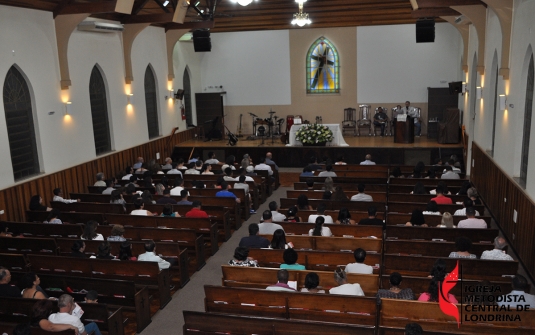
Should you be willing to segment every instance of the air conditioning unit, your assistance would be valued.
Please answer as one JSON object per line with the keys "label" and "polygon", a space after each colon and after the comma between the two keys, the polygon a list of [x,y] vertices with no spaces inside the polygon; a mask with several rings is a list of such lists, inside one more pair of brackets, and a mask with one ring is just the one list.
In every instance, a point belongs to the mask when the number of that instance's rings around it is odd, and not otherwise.
{"label": "air conditioning unit", "polygon": [[459,25],[466,25],[471,23],[471,22],[468,18],[463,15],[456,17],[454,22]]}
{"label": "air conditioning unit", "polygon": [[122,32],[124,30],[124,26],[122,24],[110,23],[95,21],[82,21],[78,26],[78,30],[81,31],[99,32],[104,33]]}

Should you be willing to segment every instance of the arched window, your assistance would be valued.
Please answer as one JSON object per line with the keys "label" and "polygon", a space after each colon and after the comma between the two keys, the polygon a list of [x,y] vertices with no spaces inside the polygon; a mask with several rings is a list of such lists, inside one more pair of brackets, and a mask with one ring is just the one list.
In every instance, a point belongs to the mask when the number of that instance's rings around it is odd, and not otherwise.
{"label": "arched window", "polygon": [[308,51],[306,59],[306,83],[307,93],[340,93],[339,78],[339,58],[338,53],[334,45],[324,37],[321,37],[314,42]]}
{"label": "arched window", "polygon": [[94,137],[96,153],[98,155],[111,151],[111,142],[109,124],[107,104],[106,89],[103,77],[97,65],[95,65],[92,70],[89,86],[90,100],[92,119]]}
{"label": "arched window", "polygon": [[186,124],[189,125],[193,124],[192,115],[192,110],[191,89],[190,79],[189,74],[187,66],[184,71],[183,80],[184,98],[183,98],[186,117]]}
{"label": "arched window", "polygon": [[525,188],[527,181],[527,173],[528,167],[530,134],[532,122],[532,110],[534,91],[534,59],[532,53],[530,60],[527,76],[526,94],[525,105],[525,114],[524,119],[522,147],[521,165],[520,174],[520,184]]}
{"label": "arched window", "polygon": [[18,69],[13,65],[9,70],[6,77],[3,88],[3,99],[7,130],[10,149],[11,159],[15,181],[40,173],[36,141],[33,118],[30,92],[25,79]]}
{"label": "arched window", "polygon": [[158,119],[158,110],[156,96],[157,98],[156,89],[156,83],[154,74],[149,64],[146,69],[144,81],[145,96],[147,119],[148,131],[150,139],[160,136],[159,128]]}

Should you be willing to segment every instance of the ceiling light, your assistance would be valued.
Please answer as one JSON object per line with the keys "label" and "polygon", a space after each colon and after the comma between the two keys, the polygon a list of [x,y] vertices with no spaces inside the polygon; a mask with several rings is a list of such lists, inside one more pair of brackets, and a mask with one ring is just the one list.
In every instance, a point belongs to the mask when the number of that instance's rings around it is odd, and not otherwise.
{"label": "ceiling light", "polygon": [[311,24],[312,23],[309,17],[308,13],[304,13],[303,10],[303,3],[307,0],[296,0],[297,3],[298,1],[299,7],[299,12],[294,14],[293,16],[293,20],[291,22],[292,25],[297,25],[300,27],[302,27],[307,24]]}
{"label": "ceiling light", "polygon": [[233,2],[240,4],[242,6],[246,6],[250,4],[254,0],[230,0]]}
{"label": "ceiling light", "polygon": [[166,0],[167,1],[164,1],[163,5],[164,7],[168,5],[170,1]]}

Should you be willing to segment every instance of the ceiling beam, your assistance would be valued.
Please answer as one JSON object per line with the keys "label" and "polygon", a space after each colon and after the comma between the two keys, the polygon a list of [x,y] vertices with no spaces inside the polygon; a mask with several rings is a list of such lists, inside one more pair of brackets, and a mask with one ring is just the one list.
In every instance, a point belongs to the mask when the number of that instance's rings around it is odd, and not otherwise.
{"label": "ceiling beam", "polygon": [[171,13],[162,13],[160,14],[153,14],[139,15],[135,15],[124,17],[126,18],[121,21],[121,23],[125,24],[148,23],[162,23],[173,22],[173,14]]}
{"label": "ceiling beam", "polygon": [[57,15],[83,14],[89,14],[108,13],[115,12],[116,5],[116,1],[108,1],[104,2],[79,3],[72,3],[66,4],[58,11]]}
{"label": "ceiling beam", "polygon": [[163,4],[160,0],[154,0],[162,10],[166,13],[170,13],[169,9],[165,6]]}
{"label": "ceiling beam", "polygon": [[449,7],[454,6],[478,5],[479,4],[484,5],[484,3],[480,0],[417,0],[418,6],[419,9],[426,8]]}
{"label": "ceiling beam", "polygon": [[419,9],[412,12],[411,15],[414,18],[437,17],[442,16],[457,16],[461,15],[460,13],[455,10],[448,7],[445,8],[433,8]]}
{"label": "ceiling beam", "polygon": [[183,29],[187,29],[191,30],[195,29],[214,28],[215,25],[213,20],[207,20],[209,21],[188,22],[183,23],[185,24],[173,23],[169,23],[165,25],[165,31],[172,30]]}
{"label": "ceiling beam", "polygon": [[150,0],[141,0],[141,1],[134,5],[134,7],[132,11],[132,15],[136,15],[139,14],[139,13]]}
{"label": "ceiling beam", "polygon": [[53,12],[53,16],[54,18],[62,11],[64,7],[73,1],[74,0],[63,0],[54,8]]}

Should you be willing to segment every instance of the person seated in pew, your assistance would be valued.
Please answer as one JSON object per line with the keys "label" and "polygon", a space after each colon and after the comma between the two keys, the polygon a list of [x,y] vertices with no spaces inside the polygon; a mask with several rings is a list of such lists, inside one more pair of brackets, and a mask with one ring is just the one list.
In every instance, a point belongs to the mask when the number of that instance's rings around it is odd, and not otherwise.
{"label": "person seated in pew", "polygon": [[111,195],[111,194],[115,189],[115,183],[113,179],[107,179],[105,182],[105,184],[106,188],[100,193],[102,194]]}
{"label": "person seated in pew", "polygon": [[336,186],[335,190],[331,198],[333,200],[338,202],[339,201],[349,201],[349,199],[343,190],[344,189],[340,186]]}
{"label": "person seated in pew", "polygon": [[156,201],[153,200],[153,197],[149,190],[144,190],[141,196],[145,204],[156,204]]}
{"label": "person seated in pew", "polygon": [[390,284],[390,289],[379,289],[376,295],[377,299],[377,304],[380,305],[381,303],[381,298],[397,299],[404,300],[415,300],[414,294],[411,288],[407,288],[401,289],[400,285],[402,281],[402,277],[400,273],[394,271],[390,276],[389,280]]}
{"label": "person seated in pew", "polygon": [[103,241],[104,239],[102,234],[95,233],[98,226],[98,225],[97,221],[91,220],[86,223],[84,230],[84,233],[80,236],[81,240],[99,240]]}
{"label": "person seated in pew", "polygon": [[152,216],[157,214],[155,212],[154,214],[149,211],[144,209],[144,203],[142,199],[141,198],[137,198],[139,199],[134,200],[134,205],[135,209],[130,213],[130,215],[145,216]]}
{"label": "person seated in pew", "polygon": [[259,228],[261,236],[262,235],[271,235],[278,229],[284,230],[282,226],[273,222],[272,216],[272,212],[269,210],[265,210],[262,214],[263,222],[259,224]]}
{"label": "person seated in pew", "polygon": [[268,206],[269,206],[269,210],[271,211],[272,215],[273,221],[277,222],[281,222],[285,221],[286,217],[286,216],[278,211],[279,207],[277,202],[275,201],[271,201]]}
{"label": "person seated in pew", "polygon": [[69,204],[70,203],[80,202],[80,199],[64,199],[63,196],[63,192],[61,188],[55,188],[53,191],[54,196],[52,200],[53,201],[61,202]]}
{"label": "person seated in pew", "polygon": [[460,179],[460,178],[459,174],[453,171],[451,166],[446,165],[445,167],[444,165],[444,171],[440,178],[443,179],[449,179],[451,180],[456,179]]}
{"label": "person seated in pew", "polygon": [[419,324],[415,323],[410,323],[405,326],[405,331],[404,335],[424,335],[422,327]]}
{"label": "person seated in pew", "polygon": [[123,241],[120,246],[118,259],[122,261],[128,260],[133,261],[137,261],[137,257],[133,256],[132,253],[132,243],[129,241]]}
{"label": "person seated in pew", "polygon": [[304,194],[300,194],[297,199],[297,206],[298,210],[313,210],[313,208],[310,204],[309,206],[308,197]]}
{"label": "person seated in pew", "polygon": [[252,161],[248,153],[244,154],[240,164],[241,168],[246,169],[252,164]]}
{"label": "person seated in pew", "polygon": [[182,190],[185,189],[184,186],[184,181],[182,178],[178,178],[178,176],[174,181],[174,186],[170,191],[170,195],[173,196],[180,196]]}
{"label": "person seated in pew", "polygon": [[9,270],[5,268],[0,266],[0,297],[14,297],[16,298],[21,297],[21,290],[17,287],[11,284],[10,285],[11,278],[11,274]]}
{"label": "person seated in pew", "polygon": [[[260,164],[258,164],[253,168],[256,170],[266,170],[268,171],[268,175],[271,176],[273,175],[273,171],[270,165],[266,164],[266,158],[264,157],[259,158]],[[273,180],[275,179],[271,178],[272,181],[275,181]]]}
{"label": "person seated in pew", "polygon": [[90,258],[102,259],[107,260],[116,260],[115,256],[111,254],[111,247],[109,243],[110,242],[105,241],[98,246],[98,248],[96,256],[90,256]]}
{"label": "person seated in pew", "polygon": [[41,299],[49,299],[48,295],[40,289],[39,291],[40,278],[33,272],[28,272],[23,275],[19,281],[19,285],[22,289],[22,298]]}
{"label": "person seated in pew", "polygon": [[325,168],[326,170],[319,173],[318,176],[319,177],[335,177],[337,176],[335,172],[333,171],[332,170],[332,165],[329,164],[328,166],[327,164]]}
{"label": "person seated in pew", "polygon": [[356,201],[373,202],[373,199],[371,195],[365,194],[365,186],[363,183],[359,183],[361,184],[358,184],[358,192],[357,194],[352,196],[350,200],[352,201]]}
{"label": "person seated in pew", "polygon": [[[215,196],[218,197],[227,197],[234,198],[237,203],[241,203],[241,200],[233,193],[228,190],[231,189],[231,185],[229,185],[226,181],[222,181],[224,182],[221,182],[221,191],[218,191]],[[253,211],[251,208],[250,211]]]}
{"label": "person seated in pew", "polygon": [[432,200],[428,202],[426,206],[426,210],[424,211],[423,212],[424,215],[441,215],[440,211],[438,209],[437,203],[434,201]]}
{"label": "person seated in pew", "polygon": [[485,229],[487,228],[487,224],[483,219],[479,219],[475,217],[476,212],[474,208],[472,207],[467,207],[466,209],[466,213],[467,219],[463,220],[460,221],[457,226],[459,228],[474,228]]}
{"label": "person seated in pew", "polygon": [[245,182],[254,182],[254,179],[250,176],[248,174],[246,168],[240,168],[237,170],[238,178],[237,176],[236,180],[239,181],[239,176],[244,176],[245,178]]}
{"label": "person seated in pew", "polygon": [[427,227],[429,226],[425,223],[425,219],[422,211],[418,209],[414,209],[411,216],[410,221],[405,224],[407,226],[416,226]]}
{"label": "person seated in pew", "polygon": [[307,293],[321,293],[321,294],[325,293],[325,290],[321,290],[318,288],[320,281],[318,274],[314,272],[311,272],[306,275],[305,279],[304,286],[300,291],[300,292]]}
{"label": "person seated in pew", "polygon": [[422,182],[417,182],[414,187],[413,189],[414,190],[409,193],[412,194],[420,194],[418,195],[426,194],[426,190],[425,187]]}
{"label": "person seated in pew", "polygon": [[61,213],[59,209],[55,208],[50,211],[48,216],[47,219],[42,223],[49,224],[61,224],[63,223],[60,218],[59,219]]}
{"label": "person seated in pew", "polygon": [[[43,330],[50,332],[59,332],[67,330],[73,330],[76,335],[84,334],[79,332],[79,328],[74,325],[67,323],[53,323],[47,319],[52,313],[55,307],[53,302],[49,300],[39,300],[33,305],[32,310],[31,320],[30,324],[35,327],[39,327]],[[85,326],[84,331],[85,333]]]}
{"label": "person seated in pew", "polygon": [[339,211],[337,220],[334,222],[337,224],[349,225],[353,225],[357,223],[355,221],[351,219],[351,215],[348,209],[346,208],[341,208]]}
{"label": "person seated in pew", "polygon": [[307,190],[310,191],[314,191],[314,179],[312,178],[307,178],[306,180]]}
{"label": "person seated in pew", "polygon": [[392,178],[405,178],[405,177],[402,173],[400,167],[394,167],[389,177]]}
{"label": "person seated in pew", "polygon": [[156,253],[156,245],[154,241],[150,240],[150,241],[145,242],[144,247],[146,252],[138,256],[138,261],[157,262],[160,270],[169,268],[171,264],[167,261],[163,259],[158,255]]}
{"label": "person seated in pew", "polygon": [[227,166],[228,167],[223,166],[224,169],[222,169],[223,173],[223,180],[226,181],[236,181],[236,177],[235,179],[232,175],[233,173],[231,168]]}
{"label": "person seated in pew", "polygon": [[473,206],[477,205],[481,205],[482,203],[480,199],[476,188],[474,187],[472,187],[467,190],[467,194],[468,198],[472,200],[473,204]]}
{"label": "person seated in pew", "polygon": [[173,212],[173,208],[170,204],[166,204],[163,209],[162,212],[161,216],[164,217],[181,217],[179,213],[177,212]]}
{"label": "person seated in pew", "polygon": [[250,212],[251,214],[255,214],[256,212],[253,207],[253,202],[251,196],[249,192],[249,186],[246,182],[246,176],[242,175],[241,175],[236,179],[239,181],[234,184],[234,189],[244,189],[245,191],[245,196],[248,197],[250,205]]}
{"label": "person seated in pew", "polygon": [[334,278],[336,282],[337,282],[339,286],[330,289],[329,292],[330,294],[341,295],[364,296],[364,293],[359,283],[355,283],[351,284],[347,283],[347,276],[346,272],[339,266],[334,273]]}
{"label": "person seated in pew", "polygon": [[104,187],[106,186],[105,180],[104,182],[105,177],[104,173],[100,172],[96,174],[96,181],[93,186],[97,186]]}
{"label": "person seated in pew", "polygon": [[154,186],[155,190],[155,194],[158,195],[163,195],[163,191],[167,189],[164,185],[163,183],[159,183]]}
{"label": "person seated in pew", "polygon": [[462,258],[477,259],[477,255],[469,253],[469,251],[472,245],[472,243],[470,239],[464,236],[460,236],[456,238],[455,243],[456,251],[450,253],[449,258]]}
{"label": "person seated in pew", "polygon": [[234,266],[251,267],[259,267],[258,262],[250,257],[248,257],[249,251],[250,250],[246,247],[237,247],[235,250],[234,254],[233,259],[232,259],[228,261],[228,265]]}
{"label": "person seated in pew", "polygon": [[277,229],[273,234],[273,236],[269,246],[270,249],[277,249],[282,250],[290,248],[293,248],[293,244],[290,242],[286,243],[286,235],[283,229]]}
{"label": "person seated in pew", "polygon": [[86,295],[84,298],[84,299],[83,303],[98,304],[98,292],[95,290],[90,290],[88,291],[87,291]]}
{"label": "person seated in pew", "polygon": [[283,257],[284,263],[280,265],[281,270],[282,269],[293,270],[306,270],[306,267],[297,263],[298,258],[298,254],[293,248],[289,248],[284,250]]}
{"label": "person seated in pew", "polygon": [[34,211],[50,211],[53,209],[49,207],[43,205],[43,200],[41,196],[39,195],[35,195],[31,197],[29,204],[29,210]]}
{"label": "person seated in pew", "polygon": [[318,216],[316,219],[315,224],[315,228],[309,230],[309,236],[322,236],[329,237],[333,236],[331,231],[330,228],[323,226],[325,222],[325,218],[322,216]]}
{"label": "person seated in pew", "polygon": [[204,162],[207,164],[214,164],[223,165],[223,162],[218,161],[214,152],[210,151],[208,154],[208,159]]}
{"label": "person seated in pew", "polygon": [[425,179],[437,179],[436,172],[436,171],[435,167],[431,167],[428,171],[426,176]]}
{"label": "person seated in pew", "polygon": [[188,166],[189,167],[188,169],[184,171],[184,175],[196,174],[200,174],[200,171],[195,168],[196,164],[196,162],[192,162],[194,163],[189,163]]}
{"label": "person seated in pew", "polygon": [[515,309],[522,305],[529,305],[531,310],[531,307],[535,306],[535,295],[530,294],[525,291],[528,289],[528,284],[527,280],[523,275],[517,274],[512,280],[512,290],[508,295],[504,295],[502,301],[498,301],[497,304],[500,306],[507,306],[511,309]]}
{"label": "person seated in pew", "polygon": [[449,212],[445,212],[442,216],[441,220],[441,224],[436,227],[443,228],[456,228],[453,223],[453,217]]}
{"label": "person seated in pew", "polygon": [[269,248],[270,244],[269,240],[259,235],[259,227],[257,223],[252,223],[248,226],[249,236],[244,237],[240,240],[239,245],[240,247],[255,248]]}
{"label": "person seated in pew", "polygon": [[126,206],[125,208],[126,202],[123,198],[123,194],[124,188],[121,188],[113,191],[112,192],[110,198],[110,203],[113,204],[119,204],[123,205],[123,208],[126,212]]}
{"label": "person seated in pew", "polygon": [[351,263],[347,264],[345,268],[345,272],[349,273],[366,274],[373,274],[373,267],[365,264],[364,263],[366,256],[366,252],[365,250],[361,248],[357,248],[354,252],[354,256],[356,263]]}
{"label": "person seated in pew", "polygon": [[188,197],[189,195],[187,190],[182,190],[180,196],[181,194],[181,200],[175,203],[178,205],[192,205],[192,202],[188,200]]}
{"label": "person seated in pew", "polygon": [[436,197],[432,198],[431,201],[435,201],[438,204],[452,204],[452,199],[445,196],[443,195],[445,194],[444,189],[442,185],[438,185],[436,189]]}
{"label": "person seated in pew", "polygon": [[107,239],[107,241],[118,241],[123,242],[121,241],[126,241],[126,238],[122,235],[124,235],[125,230],[124,226],[116,224],[117,225],[113,225],[111,232],[111,237],[110,235]]}
{"label": "person seated in pew", "polygon": [[169,175],[180,175],[180,177],[183,177],[182,173],[178,168],[178,164],[176,163],[172,163],[171,169],[166,173]]}
{"label": "person seated in pew", "polygon": [[125,186],[124,189],[126,195],[132,195],[137,193],[136,188],[139,186],[135,183],[137,182],[137,178],[134,176],[133,176],[130,183]]}
{"label": "person seated in pew", "polygon": [[137,163],[134,163],[132,167],[136,170],[141,168],[143,165],[144,161],[143,157],[138,157],[138,158],[136,162]]}
{"label": "person seated in pew", "polygon": [[253,177],[259,175],[253,171],[255,170],[255,169],[253,165],[251,165],[246,168],[246,176]]}
{"label": "person seated in pew", "polygon": [[235,171],[236,169],[235,165],[236,163],[236,157],[233,155],[229,155],[229,156],[225,158],[225,165],[229,165],[227,166],[231,168],[231,170]]}
{"label": "person seated in pew", "polygon": [[271,152],[267,152],[266,155],[266,161],[265,159],[266,164],[271,165],[273,165],[276,171],[277,170],[278,172],[279,168],[278,165],[272,160],[273,156]]}
{"label": "person seated in pew", "polygon": [[360,165],[376,165],[376,163],[371,160],[372,158],[371,154],[366,154],[365,159],[365,161],[360,162]]}
{"label": "person seated in pew", "polygon": [[455,194],[458,195],[465,195],[466,197],[468,189],[471,188],[471,184],[470,181],[464,181],[458,193]]}
{"label": "person seated in pew", "polygon": [[482,253],[481,257],[482,261],[483,259],[492,260],[498,260],[513,261],[513,258],[509,255],[503,249],[507,247],[507,245],[506,241],[503,237],[497,236],[494,240],[494,249],[492,250],[487,250]]}
{"label": "person seated in pew", "polygon": [[322,169],[321,165],[318,164],[318,161],[316,156],[311,156],[309,160],[309,164],[306,166],[310,168],[310,172],[311,171],[323,170]]}
{"label": "person seated in pew", "polygon": [[283,220],[286,222],[300,222],[300,217],[297,216],[298,210],[296,206],[293,206],[288,209],[286,218]]}
{"label": "person seated in pew", "polygon": [[310,166],[306,166],[305,168],[304,166],[302,173],[301,172],[300,177],[313,177],[314,175],[314,173],[311,167]]}
{"label": "person seated in pew", "polygon": [[336,158],[336,162],[333,164],[338,165],[346,165],[348,164],[344,161],[344,157],[345,156],[341,155]]}
{"label": "person seated in pew", "polygon": [[70,257],[81,258],[87,258],[87,256],[84,252],[86,247],[85,242],[82,240],[75,240],[71,248],[71,252]]}
{"label": "person seated in pew", "polygon": [[[164,189],[163,192],[163,196],[156,200],[156,204],[169,204],[173,205],[178,203],[177,202],[175,199],[171,198],[171,190],[167,189]],[[187,195],[187,191],[183,189],[183,190],[180,192],[185,191]]]}
{"label": "person seated in pew", "polygon": [[123,177],[120,179],[125,180],[130,180],[131,176],[132,177],[134,170],[131,166],[129,166],[125,168],[125,173]]}
{"label": "person seated in pew", "polygon": [[317,210],[317,214],[310,215],[308,219],[309,224],[310,223],[317,223],[317,218],[321,217],[324,219],[324,223],[331,224],[333,223],[333,218],[329,215],[325,215],[326,205],[322,203],[318,205]]}
{"label": "person seated in pew", "polygon": [[179,158],[177,162],[177,169],[181,171],[184,171],[188,169],[186,165],[185,167],[185,163],[183,158]]}
{"label": "person seated in pew", "polygon": [[[443,190],[443,194],[446,195],[451,195],[451,193],[448,188],[448,187],[444,181],[439,181],[437,185],[437,189],[440,186]],[[436,189],[434,189],[429,191],[429,194],[434,195],[436,195]]]}
{"label": "person seated in pew", "polygon": [[361,225],[375,225],[385,227],[385,223],[384,220],[379,219],[375,216],[377,216],[377,210],[375,206],[371,206],[369,207],[368,208],[368,218],[361,219],[358,224]]}
{"label": "person seated in pew", "polygon": [[187,218],[207,218],[209,217],[207,213],[206,212],[201,210],[202,203],[198,200],[196,200],[192,202],[192,206],[193,208],[185,214],[186,219]]}
{"label": "person seated in pew", "polygon": [[296,289],[293,288],[288,285],[289,278],[289,274],[287,270],[285,269],[280,269],[277,273],[277,277],[278,281],[276,284],[268,286],[265,290],[276,291],[283,291],[296,292]]}
{"label": "person seated in pew", "polygon": [[83,335],[92,333],[95,335],[102,335],[96,323],[92,322],[84,326],[79,317],[73,314],[73,312],[78,305],[74,301],[73,297],[67,294],[64,294],[59,297],[58,302],[59,312],[57,313],[50,314],[48,318],[49,321],[55,324],[69,324],[74,326],[78,328],[78,334]]}
{"label": "person seated in pew", "polygon": [[[31,326],[29,323],[24,323],[16,325],[13,329],[12,332],[13,335],[31,335],[32,331]],[[3,333],[2,335],[7,335],[7,333]]]}
{"label": "person seated in pew", "polygon": [[332,196],[332,193],[329,191],[325,191],[322,196],[322,200],[331,200]]}
{"label": "person seated in pew", "polygon": [[168,170],[169,170],[173,168],[172,164],[173,162],[171,158],[170,157],[166,157],[164,161],[166,163],[160,167],[163,169]]}
{"label": "person seated in pew", "polygon": [[[438,302],[439,286],[441,286],[445,278],[446,272],[436,275],[432,278],[428,288],[428,291],[423,293],[419,296],[418,301]],[[457,304],[458,302],[454,295],[448,292],[448,301],[452,303]]]}
{"label": "person seated in pew", "polygon": [[[470,199],[468,198],[463,201],[463,208],[455,211],[454,214],[454,216],[466,216],[466,208],[468,207],[472,207],[473,205],[473,201]],[[480,214],[476,209],[475,214],[475,216],[480,216]]]}

